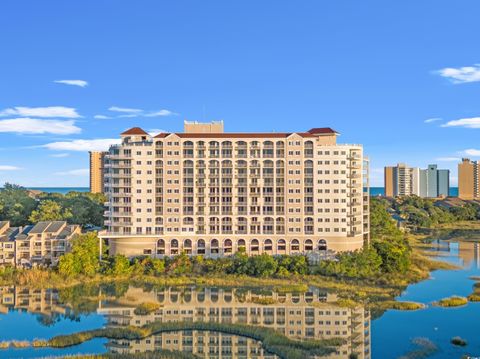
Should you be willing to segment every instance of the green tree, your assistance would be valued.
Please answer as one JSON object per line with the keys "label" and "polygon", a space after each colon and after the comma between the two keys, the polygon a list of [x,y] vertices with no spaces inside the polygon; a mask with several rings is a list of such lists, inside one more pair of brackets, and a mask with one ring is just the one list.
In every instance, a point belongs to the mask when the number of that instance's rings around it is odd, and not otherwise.
{"label": "green tree", "polygon": [[35,223],[41,221],[56,221],[65,220],[69,219],[72,215],[68,209],[62,209],[61,205],[51,200],[45,200],[41,201],[37,209],[31,212],[29,219],[31,223]]}
{"label": "green tree", "polygon": [[37,203],[35,199],[28,190],[20,186],[8,183],[5,183],[4,188],[0,190],[0,220],[5,221],[10,221],[12,226],[21,226],[29,224],[28,218],[37,205]]}
{"label": "green tree", "polygon": [[99,249],[99,240],[95,232],[90,232],[85,234],[76,236],[73,240],[71,251],[60,258],[58,267],[59,273],[69,277],[72,277],[76,275],[83,274],[89,276],[95,275],[100,270]]}
{"label": "green tree", "polygon": [[262,255],[253,256],[249,257],[248,264],[248,269],[247,274],[251,276],[260,277],[266,277],[273,276],[277,270],[278,264],[276,260],[270,255],[266,254],[260,254]]}
{"label": "green tree", "polygon": [[122,255],[116,255],[113,259],[112,263],[111,263],[109,269],[108,267],[107,272],[108,274],[119,275],[125,275],[131,273],[132,270],[129,259],[126,256]]}

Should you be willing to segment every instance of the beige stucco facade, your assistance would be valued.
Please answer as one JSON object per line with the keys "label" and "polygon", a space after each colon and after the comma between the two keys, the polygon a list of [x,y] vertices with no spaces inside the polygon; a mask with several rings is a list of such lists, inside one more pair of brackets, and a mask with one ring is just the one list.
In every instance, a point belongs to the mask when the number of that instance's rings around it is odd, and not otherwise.
{"label": "beige stucco facade", "polygon": [[152,137],[140,128],[134,128],[123,133],[121,145],[112,146],[105,158],[105,186],[107,198],[106,229],[100,236],[108,241],[111,254],[140,255],[174,255],[183,252],[214,257],[231,254],[243,247],[249,254],[267,253],[274,254],[286,254],[312,252],[320,250],[342,251],[360,249],[369,237],[369,216],[368,165],[361,145],[336,144],[337,132],[323,128],[297,133],[231,133],[205,132],[204,124],[197,132],[194,124],[188,123],[185,133],[165,133]]}
{"label": "beige stucco facade", "polygon": [[0,265],[24,266],[45,265],[54,265],[58,263],[59,258],[69,250],[71,246],[71,240],[77,235],[81,233],[81,227],[77,225],[69,225],[64,221],[45,221],[22,227],[11,227],[8,221],[0,222]]}

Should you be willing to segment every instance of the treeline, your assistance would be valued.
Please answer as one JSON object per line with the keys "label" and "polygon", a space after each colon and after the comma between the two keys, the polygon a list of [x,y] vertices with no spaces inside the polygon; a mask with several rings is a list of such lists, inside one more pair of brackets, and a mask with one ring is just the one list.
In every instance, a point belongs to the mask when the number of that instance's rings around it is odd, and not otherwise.
{"label": "treeline", "polygon": [[65,195],[57,193],[42,193],[34,197],[31,191],[17,185],[6,183],[0,193],[0,221],[10,221],[12,226],[22,226],[40,221],[64,220],[71,224],[103,226],[103,215],[104,209],[103,204],[106,200],[104,194],[97,194],[78,192],[70,192]]}
{"label": "treeline", "polygon": [[61,257],[58,267],[58,272],[67,277],[75,277],[79,275],[93,276],[97,274],[102,274],[116,276],[123,276],[127,275],[136,276],[146,275],[157,276],[167,275],[176,276],[184,275],[227,274],[246,275],[256,277],[285,277],[294,274],[310,274],[310,268],[307,257],[302,255],[288,256],[273,256],[266,254],[248,257],[243,251],[238,252],[232,256],[215,259],[198,256],[191,257],[183,253],[174,257],[159,258],[145,257],[138,257],[132,260],[122,255],[110,256],[104,256],[103,260],[99,261],[99,242],[95,233],[87,233],[74,239],[71,252]]}
{"label": "treeline", "polygon": [[378,201],[384,207],[397,214],[406,221],[407,226],[414,228],[429,228],[435,225],[453,223],[459,221],[471,221],[480,219],[480,204],[473,202],[467,202],[462,205],[449,207],[440,205],[441,202],[430,199],[421,198],[417,196],[407,196],[405,197],[399,197],[392,199],[372,199],[372,201]]}

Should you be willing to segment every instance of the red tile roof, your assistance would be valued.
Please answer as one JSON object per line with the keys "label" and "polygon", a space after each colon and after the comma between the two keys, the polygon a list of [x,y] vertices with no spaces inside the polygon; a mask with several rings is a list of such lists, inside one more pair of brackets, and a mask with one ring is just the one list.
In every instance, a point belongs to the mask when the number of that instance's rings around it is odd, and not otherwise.
{"label": "red tile roof", "polygon": [[338,134],[338,132],[328,127],[324,128],[313,128],[308,131],[308,133],[313,134]]}
{"label": "red tile roof", "polygon": [[123,135],[147,135],[149,134],[142,129],[138,127],[134,127],[120,134]]}

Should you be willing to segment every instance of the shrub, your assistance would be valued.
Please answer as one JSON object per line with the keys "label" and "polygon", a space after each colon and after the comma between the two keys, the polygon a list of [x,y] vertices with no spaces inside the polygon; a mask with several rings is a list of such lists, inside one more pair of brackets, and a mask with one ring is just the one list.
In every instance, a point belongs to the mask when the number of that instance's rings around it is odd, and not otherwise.
{"label": "shrub", "polygon": [[460,346],[463,347],[467,346],[467,341],[463,339],[462,338],[457,336],[458,337],[454,337],[451,339],[451,343],[456,346]]}
{"label": "shrub", "polygon": [[442,299],[434,303],[435,305],[443,307],[454,307],[463,306],[467,304],[468,302],[467,298],[463,297],[456,296],[452,296],[452,297]]}

